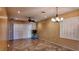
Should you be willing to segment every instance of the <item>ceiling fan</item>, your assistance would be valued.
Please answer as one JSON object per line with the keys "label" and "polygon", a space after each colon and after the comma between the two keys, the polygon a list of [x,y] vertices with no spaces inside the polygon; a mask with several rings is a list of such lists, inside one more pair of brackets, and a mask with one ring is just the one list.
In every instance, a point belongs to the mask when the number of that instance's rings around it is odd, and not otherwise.
{"label": "ceiling fan", "polygon": [[30,22],[34,22],[35,24],[36,21],[31,19],[31,17],[28,17],[28,21]]}

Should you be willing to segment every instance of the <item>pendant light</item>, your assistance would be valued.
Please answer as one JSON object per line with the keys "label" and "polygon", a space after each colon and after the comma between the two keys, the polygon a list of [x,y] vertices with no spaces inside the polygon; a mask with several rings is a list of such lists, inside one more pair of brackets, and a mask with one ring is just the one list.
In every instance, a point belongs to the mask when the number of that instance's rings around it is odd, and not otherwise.
{"label": "pendant light", "polygon": [[63,21],[63,17],[59,17],[58,12],[58,7],[56,7],[56,14],[55,18],[52,18],[51,21],[54,22],[58,22],[56,23]]}

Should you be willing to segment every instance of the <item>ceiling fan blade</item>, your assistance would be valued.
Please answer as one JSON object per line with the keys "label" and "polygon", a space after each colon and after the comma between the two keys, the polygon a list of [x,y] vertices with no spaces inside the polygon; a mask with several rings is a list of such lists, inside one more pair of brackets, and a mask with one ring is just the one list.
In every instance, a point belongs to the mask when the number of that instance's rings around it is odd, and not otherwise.
{"label": "ceiling fan blade", "polygon": [[28,17],[28,21],[31,22],[35,22],[35,20],[32,20],[31,17]]}

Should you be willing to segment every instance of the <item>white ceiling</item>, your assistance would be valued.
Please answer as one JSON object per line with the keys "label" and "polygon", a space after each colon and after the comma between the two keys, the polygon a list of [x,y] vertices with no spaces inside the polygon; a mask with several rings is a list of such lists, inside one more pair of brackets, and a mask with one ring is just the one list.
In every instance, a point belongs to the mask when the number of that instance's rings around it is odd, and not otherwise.
{"label": "white ceiling", "polygon": [[[54,17],[56,13],[56,8],[54,7],[8,7],[7,9],[9,17],[18,18],[20,18],[22,20],[23,19],[27,19],[27,17],[31,17],[33,19],[37,21],[43,20],[49,17]],[[78,7],[59,7],[58,9],[58,13],[61,14],[69,12],[74,10],[79,9]],[[42,13],[43,11],[47,13]],[[18,12],[18,11],[20,11],[19,15]]]}

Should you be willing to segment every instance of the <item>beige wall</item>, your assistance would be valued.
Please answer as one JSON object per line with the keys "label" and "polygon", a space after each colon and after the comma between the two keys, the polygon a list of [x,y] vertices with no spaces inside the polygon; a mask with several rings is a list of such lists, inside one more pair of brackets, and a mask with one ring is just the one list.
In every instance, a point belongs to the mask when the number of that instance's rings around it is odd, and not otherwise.
{"label": "beige wall", "polygon": [[39,22],[38,25],[38,31],[40,38],[47,40],[50,40],[51,41],[53,37],[53,41],[57,41],[59,38],[59,25],[60,24],[56,23],[55,24],[51,22],[50,18],[45,21]]}
{"label": "beige wall", "polygon": [[7,16],[5,8],[0,8],[0,50],[7,50]]}
{"label": "beige wall", "polygon": [[60,17],[63,17],[65,20],[67,18],[79,16],[79,9],[75,10],[64,14],[61,14]]}
{"label": "beige wall", "polygon": [[[79,50],[79,41],[73,40],[62,38],[58,37],[61,35],[59,35],[60,31],[60,24],[59,23],[55,23],[51,22],[50,17],[49,19],[42,21],[38,22],[38,31],[40,39],[48,40],[48,41],[56,43],[61,45],[64,46],[77,50]],[[65,18],[76,17],[74,16],[79,16],[79,10],[75,10],[75,11],[70,12],[60,15],[63,16]]]}

